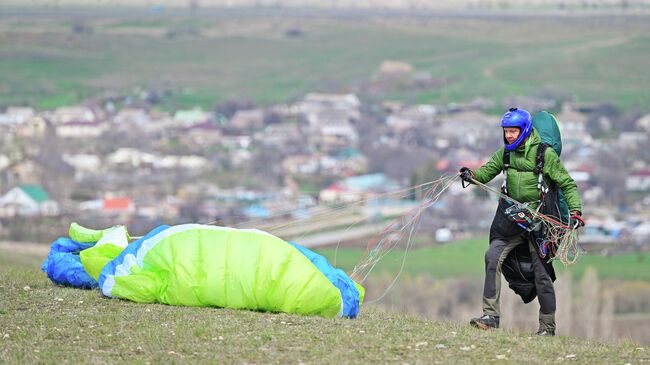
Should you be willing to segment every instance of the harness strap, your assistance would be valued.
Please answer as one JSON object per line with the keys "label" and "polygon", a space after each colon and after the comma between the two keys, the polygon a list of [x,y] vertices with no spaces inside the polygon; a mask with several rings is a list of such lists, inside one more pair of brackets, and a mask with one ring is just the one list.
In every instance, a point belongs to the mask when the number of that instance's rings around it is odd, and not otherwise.
{"label": "harness strap", "polygon": [[504,180],[501,187],[501,190],[503,194],[508,195],[507,184],[507,172],[510,166],[510,151],[508,151],[504,150],[503,157],[503,168]]}
{"label": "harness strap", "polygon": [[536,164],[534,172],[538,175],[538,188],[540,191],[541,200],[543,201],[544,195],[548,193],[549,189],[545,182],[543,178],[543,169],[545,161],[545,152],[549,145],[545,143],[541,143],[538,147],[536,158]]}
{"label": "harness strap", "polygon": [[[535,167],[533,171],[538,177],[537,187],[540,192],[540,200],[543,201],[544,199],[544,195],[548,193],[549,189],[543,178],[543,169],[545,161],[545,152],[549,145],[545,143],[541,143],[538,148],[535,160]],[[510,151],[504,151],[503,156],[503,168],[504,180],[500,190],[505,194],[508,195],[507,184],[507,172],[510,167]]]}

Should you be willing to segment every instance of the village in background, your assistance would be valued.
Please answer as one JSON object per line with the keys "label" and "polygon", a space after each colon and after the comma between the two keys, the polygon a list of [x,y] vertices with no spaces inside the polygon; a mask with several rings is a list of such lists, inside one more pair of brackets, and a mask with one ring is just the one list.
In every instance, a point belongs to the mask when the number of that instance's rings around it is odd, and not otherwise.
{"label": "village in background", "polygon": [[[428,13],[429,7],[405,1],[390,4],[409,12],[379,15],[364,8],[389,9],[359,2],[359,9],[323,14],[321,19],[298,7],[301,2],[256,3],[257,10],[236,10],[249,2],[172,1],[169,9],[151,2],[92,9],[83,0],[56,2],[39,9],[9,2],[2,23],[7,64],[0,64],[6,84],[0,104],[0,240],[46,242],[65,234],[71,221],[99,229],[123,223],[137,236],[161,224],[208,223],[264,229],[275,223],[306,220],[321,210],[367,200],[353,212],[285,235],[312,247],[340,243],[363,243],[389,219],[408,211],[419,197],[415,194],[383,200],[382,194],[425,183],[456,172],[462,166],[478,168],[502,145],[499,116],[511,107],[553,112],[560,123],[564,145],[562,160],[579,187],[587,223],[580,241],[598,253],[650,250],[650,155],[647,148],[650,132],[650,115],[643,103],[642,74],[633,79],[614,63],[615,73],[602,75],[606,87],[590,88],[590,63],[572,59],[578,51],[597,57],[610,47],[627,47],[630,68],[644,52],[646,1],[535,2],[527,13],[518,14],[523,2],[460,2],[456,5],[473,12]],[[462,42],[467,42],[488,58],[495,57],[491,38],[481,39],[482,28],[505,38],[507,52],[520,52],[508,43],[527,43],[537,26],[548,26],[550,45],[561,44],[565,27],[592,41],[557,49],[555,58],[567,57],[565,72],[581,82],[567,84],[565,92],[555,86],[534,88],[533,81],[520,81],[519,93],[503,87],[498,80],[521,71],[505,56],[477,71]],[[494,213],[495,197],[471,188],[465,192],[458,182],[425,212],[419,233],[429,245],[485,234]],[[420,57],[418,47],[403,48],[410,56],[399,58],[401,37],[460,51],[437,55],[441,61],[412,63],[406,59]],[[352,58],[330,59],[341,66],[328,72],[329,42],[343,39],[347,31],[356,37],[347,49]],[[400,36],[384,44],[371,45],[366,52],[354,53],[381,30],[384,37]],[[440,75],[419,65],[446,67],[446,57],[464,62]],[[319,87],[302,80],[313,78],[307,65],[323,71]],[[124,66],[120,74],[107,71],[112,62]],[[191,57],[185,58],[170,47],[186,47]],[[458,32],[465,32],[447,40],[436,32]],[[295,72],[269,60],[303,67]],[[518,38],[517,23],[532,34]],[[333,9],[350,5],[343,0],[326,6]],[[352,73],[354,62],[370,66]],[[533,17],[537,8],[545,14],[558,18]],[[373,51],[396,55],[382,60]],[[512,56],[521,62],[530,62],[522,53]],[[192,88],[193,84],[212,90],[212,94]],[[225,50],[209,49],[210,42],[223,46]],[[478,92],[490,85],[499,86],[498,90]],[[501,11],[510,11],[511,18],[500,18]],[[138,84],[138,74],[152,82]],[[525,71],[519,78],[537,80]],[[266,72],[249,77],[256,68]],[[237,68],[250,60],[250,68]],[[580,97],[571,90],[585,90]]]}
{"label": "village in background", "polygon": [[[485,97],[447,105],[421,104],[368,99],[368,90],[401,84],[417,88],[433,81],[431,75],[415,70],[407,62],[387,60],[378,66],[370,81],[354,93],[310,93],[287,103],[258,107],[250,100],[234,99],[219,103],[213,111],[196,108],[166,112],[155,109],[156,101],[173,94],[174,90],[141,90],[135,95],[110,95],[90,99],[83,103],[43,111],[23,106],[7,106],[0,115],[1,144],[0,151],[0,237],[5,240],[46,242],[65,233],[69,223],[75,221],[98,229],[124,223],[136,234],[142,234],[160,224],[203,223],[237,225],[250,220],[290,221],[307,218],[322,206],[336,206],[368,199],[358,226],[371,225],[378,220],[406,212],[416,196],[393,199],[375,199],[378,195],[434,180],[446,174],[455,174],[460,166],[476,168],[483,164],[500,145],[499,116],[489,112],[515,106],[532,111],[552,110],[561,124],[564,147],[562,160],[580,188],[588,224],[580,240],[605,252],[649,250],[650,226],[646,218],[650,208],[650,171],[647,144],[650,134],[650,114],[622,113],[610,105],[513,95],[499,106]],[[475,191],[464,191],[458,182],[426,215],[420,231],[430,236],[430,244],[485,233],[492,218],[495,198]],[[336,234],[331,240],[319,239],[312,245],[325,245],[341,242]],[[369,230],[359,230],[357,239],[368,236]],[[342,223],[334,220],[332,229]]]}

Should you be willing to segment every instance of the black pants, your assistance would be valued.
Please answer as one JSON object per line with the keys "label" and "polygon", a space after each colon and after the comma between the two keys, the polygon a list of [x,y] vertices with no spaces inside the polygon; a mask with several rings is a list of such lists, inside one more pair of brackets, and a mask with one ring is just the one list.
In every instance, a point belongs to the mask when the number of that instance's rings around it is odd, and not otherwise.
{"label": "black pants", "polygon": [[552,280],[532,244],[522,236],[518,236],[507,240],[495,239],[490,242],[490,245],[485,255],[485,269],[486,273],[484,285],[483,300],[483,310],[484,314],[495,316],[500,316],[500,297],[502,264],[510,252],[519,245],[524,244],[528,245],[531,254],[537,295],[540,306],[539,317],[540,328],[555,331],[555,320],[556,302],[554,289]]}

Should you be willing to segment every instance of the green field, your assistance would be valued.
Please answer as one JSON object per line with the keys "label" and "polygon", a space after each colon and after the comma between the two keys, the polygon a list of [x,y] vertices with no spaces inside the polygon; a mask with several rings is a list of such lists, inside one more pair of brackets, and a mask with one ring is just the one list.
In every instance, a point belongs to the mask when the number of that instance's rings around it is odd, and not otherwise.
{"label": "green field", "polygon": [[[452,278],[457,277],[480,278],[484,277],[484,254],[487,247],[487,238],[480,238],[416,249],[407,252],[405,262],[403,250],[397,250],[388,254],[372,272],[376,274],[386,273],[395,275],[404,261],[404,268],[404,272],[413,275],[427,273],[436,278]],[[558,262],[553,265],[559,274],[568,270],[574,278],[579,279],[587,267],[594,267],[600,279],[640,281],[650,282],[650,254],[623,254],[611,256],[603,256],[591,255],[587,253],[581,256],[580,260],[576,263],[567,267]],[[362,250],[342,248],[337,250],[329,248],[318,250],[338,266],[349,272],[357,263],[366,251]]]}
{"label": "green field", "polygon": [[195,308],[140,304],[126,301],[105,299],[98,291],[82,290],[53,286],[38,268],[42,255],[0,249],[0,364],[114,363],[119,362],[143,364],[150,363],[359,363],[427,363],[513,363],[546,364],[550,361],[588,364],[637,363],[650,361],[649,349],[627,341],[608,345],[569,337],[537,338],[529,334],[502,330],[489,332],[475,330],[466,326],[434,322],[416,317],[379,311],[371,307],[365,308],[356,320],[333,319],[210,308]]}
{"label": "green field", "polygon": [[[610,102],[622,108],[650,111],[650,74],[646,71],[650,60],[650,21],[643,16],[557,17],[498,17],[494,15],[477,18],[459,17],[412,18],[408,17],[300,17],[278,13],[263,17],[251,10],[224,16],[169,16],[146,14],[139,18],[98,14],[83,21],[93,32],[81,34],[72,34],[73,16],[61,12],[55,16],[9,16],[0,18],[0,106],[26,103],[46,108],[72,103],[110,91],[135,95],[134,88],[170,86],[177,92],[176,96],[164,101],[161,107],[169,109],[199,105],[210,109],[218,102],[231,97],[249,97],[261,104],[288,101],[310,91],[346,90],[369,79],[384,60],[403,60],[413,65],[416,70],[430,72],[434,78],[451,80],[446,87],[416,91],[394,90],[381,96],[427,103],[466,101],[478,96],[493,98],[500,106],[505,95],[549,95],[586,101]],[[301,29],[303,36],[286,37],[287,29]],[[172,38],[168,34],[181,29],[180,33]]]}

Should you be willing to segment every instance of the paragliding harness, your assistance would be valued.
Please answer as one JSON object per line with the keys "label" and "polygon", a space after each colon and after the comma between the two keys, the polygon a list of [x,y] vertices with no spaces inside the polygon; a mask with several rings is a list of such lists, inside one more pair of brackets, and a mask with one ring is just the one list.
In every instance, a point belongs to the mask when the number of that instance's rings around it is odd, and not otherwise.
{"label": "paragliding harness", "polygon": [[[560,242],[550,242],[546,237],[546,227],[540,221],[536,220],[530,211],[527,203],[513,203],[501,197],[490,231],[490,241],[497,239],[507,239],[521,235],[527,235],[553,282],[557,278],[549,258],[553,256]],[[559,154],[561,150],[561,142],[559,138],[559,129],[554,117],[550,113],[541,112],[536,114],[532,121],[540,123],[545,123],[549,125],[541,125],[542,142],[538,147],[536,155],[534,172],[538,177],[537,186],[540,192],[540,198],[537,212],[554,217],[562,221],[568,221],[568,210],[562,204],[563,198],[562,193],[554,182],[546,183],[543,177],[544,158],[547,147],[552,147]],[[527,244],[522,244],[513,249],[506,258],[502,265],[502,271],[512,290],[521,297],[526,304],[531,301],[537,296],[534,280],[534,274],[531,254]],[[503,194],[508,195],[506,183],[507,179],[507,171],[510,167],[510,152],[504,150],[503,161],[503,172],[506,177],[501,188]]]}
{"label": "paragliding harness", "polygon": [[[535,219],[529,208],[529,203],[523,203],[511,202],[502,197],[499,201],[499,206],[491,228],[491,235],[495,235],[499,238],[508,238],[535,231],[540,229],[541,222]],[[545,205],[545,197],[551,191],[544,180],[542,173],[544,165],[544,154],[548,145],[543,143],[538,146],[536,158],[536,165],[533,171],[538,177],[537,187],[540,192],[540,197],[539,204],[536,210],[539,213]],[[509,195],[506,183],[507,181],[507,172],[510,167],[510,152],[504,150],[503,155],[503,173],[505,178],[501,187],[501,192],[505,195]]]}
{"label": "paragliding harness", "polygon": [[[513,203],[509,207],[505,208],[504,213],[509,220],[527,232],[532,232],[540,228],[540,222],[536,220],[528,207],[530,203]],[[550,146],[545,143],[541,143],[538,147],[536,158],[536,164],[533,171],[538,177],[537,187],[540,192],[540,197],[539,204],[536,210],[538,212],[542,211],[546,203],[545,197],[551,191],[543,178],[543,169],[545,160],[544,156],[546,149]],[[504,150],[503,157],[503,173],[505,177],[501,188],[502,194],[509,195],[506,184],[507,178],[507,171],[510,166],[510,152]]]}

